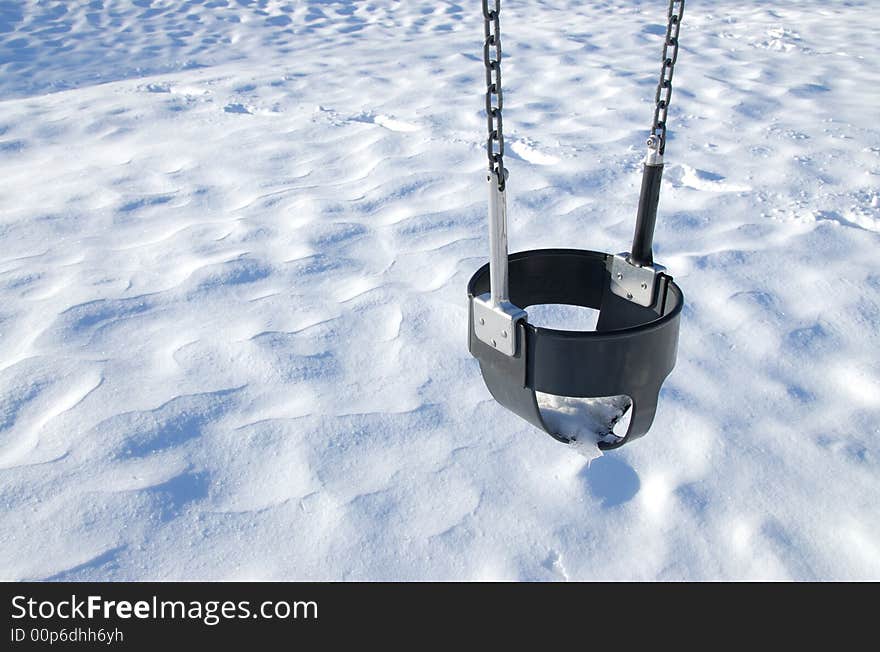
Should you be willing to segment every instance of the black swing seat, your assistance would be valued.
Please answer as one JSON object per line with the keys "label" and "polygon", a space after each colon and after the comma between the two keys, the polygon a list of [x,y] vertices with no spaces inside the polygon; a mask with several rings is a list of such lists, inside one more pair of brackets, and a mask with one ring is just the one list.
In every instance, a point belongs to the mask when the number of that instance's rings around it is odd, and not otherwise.
{"label": "black swing seat", "polygon": [[593,398],[626,395],[632,402],[630,422],[625,436],[614,442],[599,442],[599,449],[610,450],[645,434],[653,423],[662,384],[675,365],[683,294],[670,276],[660,273],[652,306],[644,307],[612,292],[610,274],[612,255],[593,251],[565,249],[542,249],[509,254],[509,290],[511,303],[523,309],[540,304],[566,304],[600,310],[595,331],[564,331],[539,327],[520,319],[516,326],[516,353],[512,358],[478,339],[474,330],[473,299],[490,291],[489,264],[484,265],[471,278],[468,288],[470,310],[469,329],[469,351],[478,359],[485,383],[495,400],[519,416],[563,442],[570,442],[568,437],[547,427],[538,408],[536,392],[579,398]]}

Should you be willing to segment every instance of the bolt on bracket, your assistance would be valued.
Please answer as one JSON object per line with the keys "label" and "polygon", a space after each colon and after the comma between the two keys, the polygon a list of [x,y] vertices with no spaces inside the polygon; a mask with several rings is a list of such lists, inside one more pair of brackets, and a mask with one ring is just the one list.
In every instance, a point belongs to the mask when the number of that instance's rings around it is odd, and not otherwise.
{"label": "bolt on bracket", "polygon": [[516,354],[516,326],[519,321],[527,319],[527,312],[519,308],[508,301],[502,301],[496,304],[492,300],[490,292],[473,298],[473,309],[474,331],[477,338],[505,355],[513,358]]}
{"label": "bolt on bracket", "polygon": [[666,271],[665,267],[657,264],[641,266],[635,265],[629,261],[629,253],[620,253],[611,257],[609,267],[612,293],[644,307],[651,307],[655,301],[658,276]]}

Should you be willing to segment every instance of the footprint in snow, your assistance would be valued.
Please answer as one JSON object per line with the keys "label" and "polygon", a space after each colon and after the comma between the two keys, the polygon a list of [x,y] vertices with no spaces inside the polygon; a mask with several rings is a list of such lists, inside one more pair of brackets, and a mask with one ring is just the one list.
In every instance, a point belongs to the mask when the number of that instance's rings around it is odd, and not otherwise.
{"label": "footprint in snow", "polygon": [[414,124],[399,120],[395,118],[381,114],[363,113],[351,118],[352,121],[379,125],[391,131],[400,132],[413,132],[421,128]]}
{"label": "footprint in snow", "polygon": [[418,130],[419,126],[382,115],[377,115],[372,122],[392,131],[401,132],[413,132]]}
{"label": "footprint in snow", "polygon": [[224,111],[227,113],[252,115],[253,111],[247,106],[243,104],[239,103],[231,103],[224,106]]}
{"label": "footprint in snow", "polygon": [[510,148],[516,156],[530,163],[537,165],[552,165],[560,161],[557,157],[540,151],[527,142],[520,140],[510,142]]}
{"label": "footprint in snow", "polygon": [[675,187],[685,187],[701,191],[720,192],[746,192],[752,189],[748,186],[734,183],[727,180],[724,176],[711,172],[690,167],[682,164],[674,167],[670,172],[669,177]]}
{"label": "footprint in snow", "polygon": [[150,93],[171,93],[171,84],[166,82],[155,82],[141,86],[139,90]]}
{"label": "footprint in snow", "polygon": [[418,125],[403,121],[387,115],[364,112],[360,114],[348,117],[341,115],[332,109],[322,106],[318,106],[316,110],[316,114],[321,116],[334,126],[343,126],[352,122],[358,122],[377,125],[394,132],[414,132],[422,128]]}

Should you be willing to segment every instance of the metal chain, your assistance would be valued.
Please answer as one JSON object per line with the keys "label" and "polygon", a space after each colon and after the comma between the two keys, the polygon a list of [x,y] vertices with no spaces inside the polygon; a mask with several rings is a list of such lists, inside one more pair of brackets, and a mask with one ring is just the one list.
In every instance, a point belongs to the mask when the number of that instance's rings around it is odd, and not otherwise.
{"label": "metal chain", "polygon": [[[502,112],[503,106],[503,96],[501,84],[501,60],[502,56],[500,25],[501,0],[482,0],[485,39],[483,50],[487,89],[485,96],[488,134],[487,143],[487,154],[489,162],[489,170],[497,175],[500,190],[505,190],[506,176],[503,163],[504,145]],[[672,94],[672,82],[679,49],[679,33],[684,10],[685,0],[669,0],[668,13],[668,22],[662,57],[661,74],[655,97],[655,108],[651,136],[661,156],[665,152],[667,129],[667,117]]]}
{"label": "metal chain", "polygon": [[663,51],[660,81],[656,93],[654,118],[649,145],[655,146],[661,156],[665,152],[667,125],[667,116],[672,94],[672,83],[675,64],[677,60],[679,48],[679,32],[683,15],[685,0],[670,0],[668,10],[668,23]]}
{"label": "metal chain", "polygon": [[504,146],[502,114],[503,102],[501,83],[501,61],[502,55],[501,46],[500,23],[501,0],[491,0],[494,6],[490,9],[490,0],[482,0],[485,39],[483,50],[487,88],[485,96],[488,129],[487,150],[489,162],[489,170],[497,175],[499,190],[504,191],[506,182],[503,162]]}

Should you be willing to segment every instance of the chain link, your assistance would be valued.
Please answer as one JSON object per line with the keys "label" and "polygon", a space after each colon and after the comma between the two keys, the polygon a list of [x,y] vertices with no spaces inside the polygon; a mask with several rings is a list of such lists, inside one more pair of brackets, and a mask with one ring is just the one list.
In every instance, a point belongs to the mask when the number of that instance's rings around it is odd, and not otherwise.
{"label": "chain link", "polygon": [[503,122],[502,118],[503,98],[501,84],[501,60],[502,56],[501,45],[500,22],[501,0],[482,0],[485,39],[483,50],[487,87],[485,98],[488,131],[487,148],[489,163],[489,170],[497,175],[500,190],[504,191],[506,182],[503,161],[504,151]]}
{"label": "chain link", "polygon": [[675,64],[677,60],[679,48],[679,32],[683,15],[685,0],[670,0],[668,10],[668,23],[663,51],[660,81],[657,88],[655,100],[655,110],[651,135],[657,144],[657,150],[661,156],[665,153],[667,125],[667,116],[672,94],[672,83]]}

